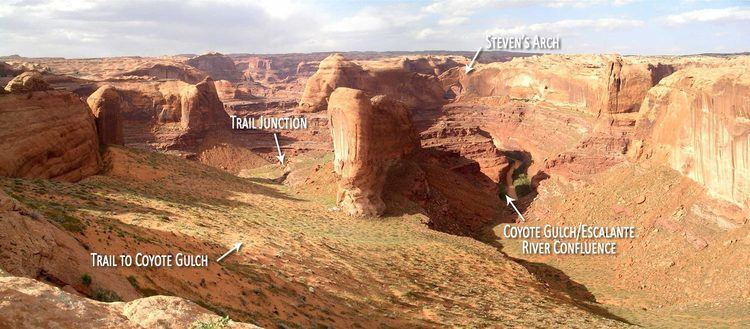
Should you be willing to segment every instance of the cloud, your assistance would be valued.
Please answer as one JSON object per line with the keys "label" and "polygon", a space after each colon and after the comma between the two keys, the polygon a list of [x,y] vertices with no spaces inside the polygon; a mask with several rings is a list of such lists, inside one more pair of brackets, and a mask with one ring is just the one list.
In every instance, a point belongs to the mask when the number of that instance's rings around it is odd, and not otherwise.
{"label": "cloud", "polygon": [[612,18],[602,18],[598,19],[563,20],[554,22],[540,23],[525,25],[520,25],[508,28],[499,28],[487,31],[487,35],[516,35],[546,33],[555,34],[555,35],[573,31],[577,31],[589,29],[596,31],[613,30],[627,28],[635,28],[643,26],[644,22],[639,20]]}
{"label": "cloud", "polygon": [[450,26],[459,25],[467,21],[468,21],[468,17],[458,16],[454,16],[456,17],[449,17],[443,18],[438,21],[438,24],[442,26]]}
{"label": "cloud", "polygon": [[663,17],[663,20],[670,25],[679,25],[698,22],[721,22],[744,21],[750,21],[750,7],[729,7],[731,8],[713,9],[701,9]]}
{"label": "cloud", "polygon": [[337,20],[323,26],[323,32],[330,32],[349,33],[354,32],[372,32],[407,26],[424,18],[424,15],[418,13],[416,14],[411,10],[406,7],[400,6],[387,6],[385,7],[366,7],[358,11],[352,16]]}

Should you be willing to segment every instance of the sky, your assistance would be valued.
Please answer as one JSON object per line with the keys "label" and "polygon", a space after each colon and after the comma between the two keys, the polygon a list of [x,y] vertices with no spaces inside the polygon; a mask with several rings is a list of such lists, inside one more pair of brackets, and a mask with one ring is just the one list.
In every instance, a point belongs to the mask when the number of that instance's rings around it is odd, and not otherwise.
{"label": "sky", "polygon": [[611,53],[653,55],[680,55],[712,52],[727,53],[750,51],[750,1],[729,1],[563,0],[508,0],[502,1],[474,0],[375,1],[219,0],[105,0],[0,0],[0,55],[16,54],[28,57],[62,57],[75,58],[117,56],[152,56],[205,53],[211,51],[226,53],[275,53],[349,51],[475,50],[486,45],[486,37],[531,36],[558,37],[561,41],[560,53]]}

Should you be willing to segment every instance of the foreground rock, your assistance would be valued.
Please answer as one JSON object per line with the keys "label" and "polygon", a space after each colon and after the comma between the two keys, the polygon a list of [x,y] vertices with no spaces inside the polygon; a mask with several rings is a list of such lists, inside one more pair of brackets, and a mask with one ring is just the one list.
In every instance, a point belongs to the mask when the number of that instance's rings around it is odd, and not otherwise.
{"label": "foreground rock", "polygon": [[400,58],[389,60],[364,62],[358,63],[347,60],[342,55],[336,54],[328,57],[320,63],[318,71],[308,80],[299,104],[304,110],[312,112],[324,110],[328,104],[328,98],[336,88],[343,87],[358,89],[372,95],[386,95],[405,104],[408,108],[434,108],[444,103],[444,92],[440,83],[435,75],[421,73],[417,72],[425,69],[419,63],[406,58]]}
{"label": "foreground rock", "polygon": [[0,323],[9,328],[131,328],[189,328],[202,324],[224,324],[223,328],[259,328],[253,325],[234,322],[230,320],[224,321],[218,316],[189,301],[178,297],[164,296],[156,296],[139,299],[126,303],[119,302],[111,303],[98,302],[81,297],[32,279],[20,277],[0,277]]}
{"label": "foreground rock", "polygon": [[30,72],[25,72],[15,77],[10,81],[9,81],[5,87],[5,91],[12,93],[21,93],[37,91],[42,91],[50,89],[49,85],[44,80],[42,76],[39,72],[29,71]]}
{"label": "foreground rock", "polygon": [[101,87],[88,98],[87,102],[95,118],[97,127],[97,131],[99,138],[99,142],[103,144],[109,144],[124,145],[122,107],[122,100],[116,89],[110,85],[106,85]]}
{"label": "foreground rock", "polygon": [[641,112],[636,127],[636,132],[630,153],[637,159],[653,158],[664,163],[708,188],[714,195],[750,209],[750,70],[746,59],[738,59],[720,67],[703,68],[699,67],[683,69],[666,78],[657,86],[650,90],[641,108]]}
{"label": "foreground rock", "polygon": [[412,126],[406,106],[385,96],[376,96],[370,99],[363,91],[347,88],[337,88],[332,94],[328,108],[334,147],[334,170],[340,176],[337,198],[337,202],[347,214],[355,216],[372,216],[382,214],[385,209],[381,194],[389,168],[399,160],[418,148],[419,143]]}
{"label": "foreground rock", "polygon": [[50,91],[19,95],[3,95],[0,99],[0,176],[32,178],[49,178],[67,181],[77,181],[98,172],[101,162],[98,148],[99,144],[94,119],[85,103],[71,93],[58,91]]}

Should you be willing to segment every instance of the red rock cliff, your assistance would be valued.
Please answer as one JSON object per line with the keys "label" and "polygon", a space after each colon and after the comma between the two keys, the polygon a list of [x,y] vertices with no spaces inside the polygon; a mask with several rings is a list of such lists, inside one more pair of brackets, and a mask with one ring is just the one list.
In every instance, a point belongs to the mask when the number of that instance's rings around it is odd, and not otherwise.
{"label": "red rock cliff", "polygon": [[634,139],[630,152],[636,159],[654,158],[665,163],[686,176],[704,185],[716,196],[750,208],[750,67],[746,60],[736,60],[719,67],[699,67],[683,69],[666,78],[657,86],[650,90],[641,108]]}

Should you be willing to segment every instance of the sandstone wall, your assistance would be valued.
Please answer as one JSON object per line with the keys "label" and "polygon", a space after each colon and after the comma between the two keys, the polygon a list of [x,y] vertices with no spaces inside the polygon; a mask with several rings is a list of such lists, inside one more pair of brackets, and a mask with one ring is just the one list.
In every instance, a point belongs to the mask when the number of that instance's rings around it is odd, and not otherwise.
{"label": "sandstone wall", "polygon": [[0,176],[32,178],[50,178],[68,181],[77,181],[87,176],[95,174],[99,171],[101,161],[98,148],[99,144],[94,119],[85,103],[71,93],[58,91],[40,91],[28,93],[0,95]]}
{"label": "sandstone wall", "polygon": [[394,163],[419,147],[419,141],[413,129],[406,106],[385,96],[377,96],[370,98],[364,91],[347,88],[338,88],[332,93],[328,109],[334,148],[334,170],[339,177],[337,202],[346,213],[356,216],[370,216],[382,214],[385,208],[381,195],[388,170]]}
{"label": "sandstone wall", "polygon": [[697,67],[683,69],[666,78],[649,92],[641,108],[630,153],[636,158],[654,158],[665,163],[686,176],[706,186],[715,196],[750,207],[750,67],[746,61],[730,61],[725,66],[706,68]]}

